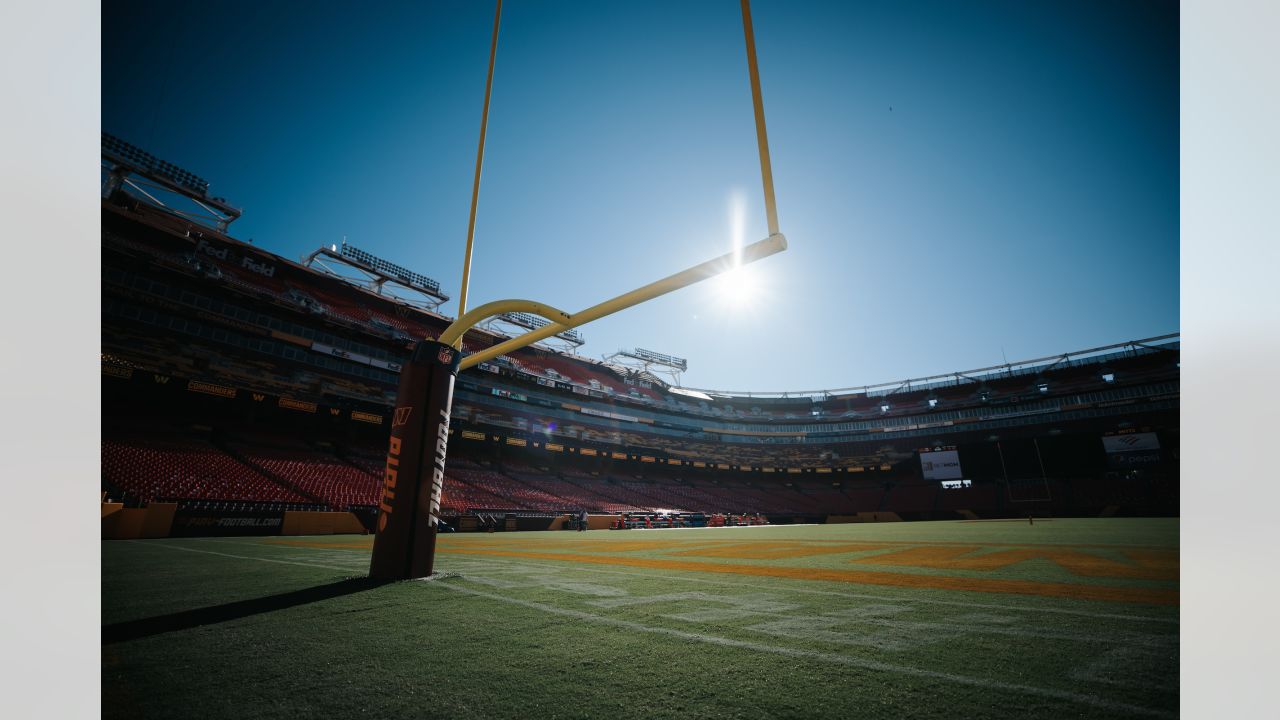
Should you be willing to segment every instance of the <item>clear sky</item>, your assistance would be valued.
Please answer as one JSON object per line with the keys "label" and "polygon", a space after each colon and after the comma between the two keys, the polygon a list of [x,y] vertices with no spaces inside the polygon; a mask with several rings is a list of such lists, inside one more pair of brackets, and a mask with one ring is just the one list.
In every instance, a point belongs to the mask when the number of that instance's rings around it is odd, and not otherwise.
{"label": "clear sky", "polygon": [[[794,2],[754,0],[753,11],[781,225],[791,249],[746,269],[740,281],[705,283],[583,327],[592,357],[634,346],[689,358],[686,386],[728,390],[804,390],[876,383],[953,371],[1174,332],[1179,329],[1178,4],[1171,1]],[[103,0],[103,129],[210,180],[212,192],[245,209],[231,234],[293,259],[342,239],[436,279],[457,297],[493,12],[492,2],[296,3]],[[739,5],[733,0],[590,2],[508,0],[504,7],[476,237],[470,305],[506,297],[534,298],[572,312],[731,249],[734,204],[743,206],[747,243],[766,236]]]}

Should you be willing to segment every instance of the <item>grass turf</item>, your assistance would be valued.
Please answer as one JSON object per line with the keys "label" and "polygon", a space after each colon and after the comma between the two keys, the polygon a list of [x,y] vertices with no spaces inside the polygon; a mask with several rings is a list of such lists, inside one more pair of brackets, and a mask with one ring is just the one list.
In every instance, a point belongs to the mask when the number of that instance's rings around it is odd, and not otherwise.
{"label": "grass turf", "polygon": [[[371,537],[177,539],[103,543],[103,717],[597,717],[638,713],[645,717],[1168,717],[1178,714],[1177,520],[1058,519],[1026,522],[949,522],[607,532],[457,534],[441,536],[435,580],[374,585],[359,579],[367,569]],[[1081,599],[1077,593],[1121,593],[1128,601]]]}

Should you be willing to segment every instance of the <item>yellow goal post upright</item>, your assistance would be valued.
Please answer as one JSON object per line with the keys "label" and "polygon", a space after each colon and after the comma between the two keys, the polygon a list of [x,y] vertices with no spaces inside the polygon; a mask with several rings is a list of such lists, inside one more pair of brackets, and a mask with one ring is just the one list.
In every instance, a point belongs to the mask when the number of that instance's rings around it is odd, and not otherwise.
{"label": "yellow goal post upright", "polygon": [[[449,433],[449,423],[455,379],[460,371],[576,327],[785,250],[788,242],[779,229],[749,0],[740,0],[769,235],[764,239],[572,314],[539,302],[519,299],[499,300],[466,310],[466,297],[487,118],[501,14],[502,0],[497,1],[468,231],[458,318],[435,340],[419,340],[402,369],[394,408],[370,572],[372,578],[396,580],[428,577],[432,574]],[[507,311],[536,314],[550,321],[547,325],[465,357],[461,351],[463,335],[479,322]]]}

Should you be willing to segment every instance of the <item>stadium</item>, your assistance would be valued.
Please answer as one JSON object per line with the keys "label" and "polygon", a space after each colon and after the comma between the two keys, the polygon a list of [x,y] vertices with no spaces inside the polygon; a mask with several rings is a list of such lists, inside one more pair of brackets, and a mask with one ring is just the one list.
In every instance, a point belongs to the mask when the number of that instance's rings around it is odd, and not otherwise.
{"label": "stadium", "polygon": [[[237,190],[105,123],[101,133],[101,363],[102,712],[104,717],[609,717],[1177,717],[1179,701],[1180,334],[1170,326],[973,368],[952,363],[945,349],[929,358],[933,371],[917,377],[847,377],[837,386],[815,390],[797,373],[793,390],[724,390],[683,383],[686,376],[712,377],[671,346],[588,353],[588,320],[679,287],[724,270],[644,286],[618,308],[570,314],[528,300],[467,305],[467,287],[502,3],[497,4],[461,284],[451,283],[456,268],[419,266],[405,244],[313,241],[304,249],[238,233],[254,213],[234,201]],[[761,260],[788,247],[778,227],[768,140],[783,157],[789,141],[766,133],[750,8],[741,2],[769,232],[756,246],[735,245],[735,263]],[[431,363],[430,392],[413,378]],[[635,281],[619,270],[616,291]]]}

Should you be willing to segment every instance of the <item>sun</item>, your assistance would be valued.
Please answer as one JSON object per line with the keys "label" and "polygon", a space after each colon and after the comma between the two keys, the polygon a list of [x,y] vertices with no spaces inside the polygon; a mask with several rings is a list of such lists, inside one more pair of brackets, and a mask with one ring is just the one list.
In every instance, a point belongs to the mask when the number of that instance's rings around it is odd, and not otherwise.
{"label": "sun", "polygon": [[756,276],[751,267],[741,265],[726,272],[717,280],[719,296],[724,303],[733,307],[741,308],[753,305],[758,297],[758,284]]}

